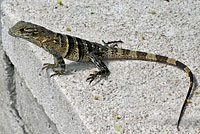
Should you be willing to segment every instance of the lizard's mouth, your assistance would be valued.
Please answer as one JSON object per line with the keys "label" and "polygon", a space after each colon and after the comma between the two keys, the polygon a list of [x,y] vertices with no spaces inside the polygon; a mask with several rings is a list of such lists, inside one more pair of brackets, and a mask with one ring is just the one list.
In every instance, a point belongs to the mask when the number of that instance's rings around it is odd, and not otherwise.
{"label": "lizard's mouth", "polygon": [[14,37],[20,37],[20,34],[18,34],[14,33],[12,29],[10,28],[8,32],[8,34]]}
{"label": "lizard's mouth", "polygon": [[23,35],[19,33],[14,32],[11,27],[8,32],[8,34],[14,37],[22,37]]}
{"label": "lizard's mouth", "polygon": [[12,36],[14,36],[14,35],[11,29],[9,29],[8,34]]}

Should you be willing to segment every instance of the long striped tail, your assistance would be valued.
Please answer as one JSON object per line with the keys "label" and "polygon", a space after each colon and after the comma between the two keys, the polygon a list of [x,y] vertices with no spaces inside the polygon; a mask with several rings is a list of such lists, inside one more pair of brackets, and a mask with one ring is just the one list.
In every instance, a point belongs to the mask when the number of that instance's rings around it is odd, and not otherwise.
{"label": "long striped tail", "polygon": [[158,62],[163,63],[167,63],[171,65],[177,66],[179,68],[183,70],[187,73],[187,77],[188,75],[190,79],[189,89],[188,91],[182,107],[181,110],[178,121],[177,125],[177,129],[179,130],[179,126],[181,121],[184,114],[185,109],[189,99],[193,86],[193,75],[190,69],[184,64],[174,59],[166,57],[167,56],[162,56],[149,53],[138,51],[133,51],[125,49],[117,48],[109,48],[108,50],[108,54],[106,55],[106,59],[127,59],[132,60],[130,59],[137,60],[142,60]]}
{"label": "long striped tail", "polygon": [[182,63],[178,61],[176,61],[176,66],[179,67],[179,68],[184,70],[187,74],[188,77],[189,75],[190,80],[189,89],[186,96],[185,100],[181,109],[181,111],[178,121],[177,125],[177,129],[180,130],[179,127],[180,123],[184,113],[186,106],[189,101],[189,99],[193,86],[193,82],[194,84],[193,79],[193,75],[191,71],[187,66]]}

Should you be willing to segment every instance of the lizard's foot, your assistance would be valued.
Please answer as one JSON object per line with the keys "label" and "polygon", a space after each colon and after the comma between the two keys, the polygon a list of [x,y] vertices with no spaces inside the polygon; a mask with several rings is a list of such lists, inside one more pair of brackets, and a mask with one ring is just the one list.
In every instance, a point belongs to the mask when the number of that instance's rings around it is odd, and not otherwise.
{"label": "lizard's foot", "polygon": [[[124,42],[120,40],[118,41],[114,41],[108,42],[106,43],[103,39],[102,41],[104,45],[104,46],[108,47],[110,43],[111,44],[113,45],[110,45],[110,47],[117,47],[118,46],[117,43],[122,43]],[[113,44],[114,42],[116,44]]]}
{"label": "lizard's foot", "polygon": [[95,71],[94,70],[93,74],[90,74],[88,78],[85,80],[90,82],[88,83],[90,83],[97,77],[97,73],[99,72]]}
{"label": "lizard's foot", "polygon": [[[53,64],[45,63],[43,66],[42,70],[46,69],[46,70],[50,69],[54,69],[53,70],[55,73],[49,76],[51,77],[57,75],[63,75],[65,71],[66,70],[61,68],[61,70],[57,70],[56,68],[59,67],[55,64]],[[58,68],[58,69],[59,69],[60,68]]]}
{"label": "lizard's foot", "polygon": [[53,68],[51,69],[55,68],[59,67],[55,64],[53,64],[45,63],[44,65],[43,63],[43,67],[42,70],[46,69],[47,70],[51,68]]}
{"label": "lizard's foot", "polygon": [[110,74],[109,70],[104,70],[100,71],[94,71],[92,75],[91,73],[88,78],[85,80],[90,82],[89,83],[90,85],[92,81],[98,77],[96,76],[99,76],[104,77],[104,78],[109,76]]}
{"label": "lizard's foot", "polygon": [[54,70],[55,73],[49,76],[51,77],[56,75],[60,75],[59,76],[64,74],[64,70],[59,70],[61,71]]}

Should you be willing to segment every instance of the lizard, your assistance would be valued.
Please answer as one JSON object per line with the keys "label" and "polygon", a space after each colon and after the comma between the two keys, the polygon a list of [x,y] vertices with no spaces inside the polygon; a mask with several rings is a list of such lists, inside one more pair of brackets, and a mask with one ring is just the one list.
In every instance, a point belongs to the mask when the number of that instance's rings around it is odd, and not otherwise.
{"label": "lizard", "polygon": [[[103,41],[104,45],[86,40],[76,37],[65,34],[57,33],[47,29],[44,27],[28,22],[22,21],[18,21],[14,26],[10,28],[8,32],[11,36],[24,39],[42,48],[49,53],[53,55],[54,59],[54,64],[44,63],[42,70],[52,68],[55,73],[51,75],[51,77],[55,75],[60,75],[64,74],[65,70],[65,65],[64,58],[74,61],[79,62],[91,62],[99,69],[90,75],[86,80],[90,83],[95,79],[99,77],[107,77],[110,75],[110,71],[102,60],[107,59],[114,59],[137,60],[141,60],[150,61],[169,64],[177,67],[185,71],[187,75],[190,79],[189,89],[187,93],[186,97],[182,106],[177,125],[177,129],[180,130],[179,127],[181,121],[186,107],[190,97],[194,82],[193,81],[193,74],[189,68],[186,65],[179,61],[168,57],[140,51],[136,51],[127,49],[117,48],[113,46],[109,46],[108,44],[121,42],[123,41],[115,41],[106,43]],[[56,68],[60,68],[60,70],[56,70]]]}

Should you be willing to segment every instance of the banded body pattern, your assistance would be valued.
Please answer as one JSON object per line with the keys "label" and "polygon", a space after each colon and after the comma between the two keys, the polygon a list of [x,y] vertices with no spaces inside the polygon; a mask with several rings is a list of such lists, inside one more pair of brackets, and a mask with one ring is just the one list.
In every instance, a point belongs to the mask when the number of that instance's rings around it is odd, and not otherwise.
{"label": "banded body pattern", "polygon": [[[85,61],[90,61],[95,64],[99,71],[95,71],[94,73],[89,75],[87,79],[90,83],[98,76],[102,76],[104,77],[109,76],[110,72],[109,70],[102,60],[105,59],[121,59],[138,60],[155,61],[153,62],[167,63],[176,66],[181,69],[185,71],[190,78],[190,83],[188,92],[183,104],[180,114],[177,126],[179,130],[179,125],[181,120],[183,116],[184,110],[191,93],[193,86],[193,75],[191,71],[187,66],[180,62],[174,59],[163,56],[153,54],[139,51],[135,51],[108,46],[109,43],[104,43],[104,45],[78,38],[73,36],[56,33],[45,28],[41,26],[27,22],[21,21],[15,24],[11,29],[10,27],[9,34],[12,36],[22,38],[33,43],[34,44],[42,48],[54,56],[54,64],[50,64],[48,63],[44,64],[43,69],[47,69],[52,68],[54,71],[56,73],[50,76],[56,75],[60,75],[64,74],[65,70],[65,65],[64,58],[74,61],[78,62]],[[61,67],[61,70],[56,70],[57,67]],[[120,42],[119,40],[115,42]]]}

